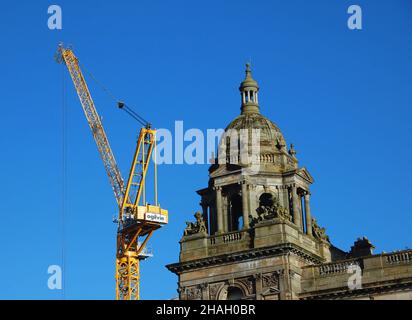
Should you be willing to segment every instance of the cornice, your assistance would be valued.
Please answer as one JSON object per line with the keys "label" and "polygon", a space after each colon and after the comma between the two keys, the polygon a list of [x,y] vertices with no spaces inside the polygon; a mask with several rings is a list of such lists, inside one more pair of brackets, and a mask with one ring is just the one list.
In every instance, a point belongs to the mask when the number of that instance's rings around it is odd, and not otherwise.
{"label": "cornice", "polygon": [[348,298],[353,299],[357,297],[362,297],[374,295],[379,295],[385,293],[391,293],[408,290],[412,290],[412,278],[410,277],[402,280],[404,281],[399,283],[399,279],[392,281],[377,282],[366,284],[364,284],[362,288],[354,290],[349,290],[348,287],[342,287],[321,291],[316,291],[312,293],[307,293],[301,294],[300,300],[331,300]]}
{"label": "cornice", "polygon": [[171,264],[166,266],[170,271],[176,274],[212,266],[225,264],[234,262],[238,262],[252,260],[259,258],[277,256],[292,253],[299,256],[312,264],[319,264],[324,262],[321,258],[311,253],[310,252],[291,243],[287,243],[274,246],[261,248],[257,248],[245,251],[226,254],[188,261]]}

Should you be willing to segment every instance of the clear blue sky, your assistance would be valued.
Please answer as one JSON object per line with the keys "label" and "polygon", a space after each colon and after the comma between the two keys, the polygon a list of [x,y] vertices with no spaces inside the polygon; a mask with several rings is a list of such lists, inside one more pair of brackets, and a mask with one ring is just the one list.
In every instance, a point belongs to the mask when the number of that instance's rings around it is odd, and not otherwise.
{"label": "clear blue sky", "polygon": [[[1,148],[0,298],[60,299],[62,294],[47,288],[47,266],[61,263],[63,245],[66,259],[66,298],[78,299],[93,298],[112,299],[114,295],[114,260],[116,227],[111,220],[116,211],[114,198],[79,102],[65,70],[54,62],[53,55],[59,41],[71,44],[84,65],[114,92],[127,101],[159,128],[173,128],[174,120],[183,120],[186,128],[223,128],[240,112],[238,86],[244,75],[244,63],[251,59],[255,78],[259,81],[261,111],[280,127],[288,143],[295,143],[301,165],[306,166],[316,180],[312,190],[312,210],[321,225],[325,226],[334,244],[348,251],[356,237],[365,235],[377,246],[377,252],[394,250],[412,246],[411,226],[412,160],[411,142],[412,68],[412,2],[408,0],[335,1],[228,1],[58,1],[63,10],[63,31],[52,31],[47,28],[47,7],[55,2],[26,0],[4,3],[0,12],[1,52],[0,87],[1,91],[0,142]],[[143,264],[142,298],[170,298],[176,296],[177,278],[163,266],[178,261],[179,241],[185,224],[199,207],[199,199],[195,191],[208,185],[207,165],[173,165],[160,167],[160,202],[170,210],[170,224],[155,235],[149,244],[155,249],[155,257]],[[119,111],[90,80],[90,87],[123,174],[127,172],[138,129],[138,125]],[[67,82],[68,193],[64,244],[62,238],[62,72]],[[348,6],[355,3],[363,8],[363,31],[350,31],[346,26]]]}

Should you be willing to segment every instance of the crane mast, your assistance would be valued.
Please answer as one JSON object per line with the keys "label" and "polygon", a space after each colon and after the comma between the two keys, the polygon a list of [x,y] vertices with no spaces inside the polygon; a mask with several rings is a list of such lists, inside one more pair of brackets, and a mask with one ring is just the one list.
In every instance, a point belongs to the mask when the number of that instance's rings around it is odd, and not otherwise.
{"label": "crane mast", "polygon": [[[146,177],[153,152],[156,146],[156,130],[150,128],[148,122],[141,128],[126,186],[117,165],[102,124],[76,57],[71,49],[67,49],[60,45],[55,59],[60,63],[65,63],[68,69],[96,143],[119,207],[116,254],[115,278],[116,282],[116,300],[140,300],[140,261],[149,257],[144,252],[147,243],[155,230],[168,223],[168,211],[159,207],[157,192],[157,174],[155,162],[154,183],[155,188],[153,205],[148,204],[145,193],[146,187]],[[135,118],[143,119],[132,111],[122,102],[118,105]]]}

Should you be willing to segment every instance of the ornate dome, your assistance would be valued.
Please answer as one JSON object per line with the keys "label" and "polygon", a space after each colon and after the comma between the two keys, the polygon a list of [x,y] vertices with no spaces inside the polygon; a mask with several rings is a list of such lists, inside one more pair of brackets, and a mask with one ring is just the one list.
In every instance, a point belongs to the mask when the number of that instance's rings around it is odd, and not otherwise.
{"label": "ornate dome", "polygon": [[249,145],[252,145],[252,130],[255,129],[259,130],[260,134],[260,154],[272,154],[278,152],[286,147],[286,143],[284,138],[279,128],[273,122],[262,115],[258,112],[253,112],[251,113],[245,113],[240,115],[236,118],[229,124],[225,130],[227,133],[229,129],[230,130],[235,130],[239,133],[243,130],[247,130],[248,132]]}
{"label": "ornate dome", "polygon": [[[241,95],[241,114],[232,121],[225,129],[225,139],[221,140],[219,151],[221,155],[225,154],[226,161],[233,164],[249,165],[252,158],[248,158],[246,163],[242,159],[242,155],[256,156],[261,164],[267,167],[267,169],[284,170],[296,167],[297,162],[293,145],[288,153],[286,142],[278,126],[261,114],[260,111],[258,97],[259,88],[258,84],[252,77],[249,63],[246,66],[246,78],[241,84],[239,88]],[[247,147],[246,144],[246,133],[247,135]],[[255,130],[259,130],[257,134]]]}

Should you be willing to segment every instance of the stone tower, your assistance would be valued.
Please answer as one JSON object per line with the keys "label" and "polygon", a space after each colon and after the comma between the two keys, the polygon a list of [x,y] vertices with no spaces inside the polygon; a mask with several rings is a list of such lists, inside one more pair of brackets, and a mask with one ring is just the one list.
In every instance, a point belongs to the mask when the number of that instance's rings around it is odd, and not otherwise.
{"label": "stone tower", "polygon": [[[246,65],[246,78],[239,86],[241,98],[241,114],[228,125],[221,140],[216,161],[210,166],[208,187],[196,192],[201,196],[201,212],[195,213],[195,222],[189,222],[180,243],[180,258],[178,263],[167,265],[168,269],[177,274],[179,278],[179,286],[178,290],[180,299],[271,299],[298,299],[304,297],[301,293],[308,292],[307,297],[313,297],[319,293],[318,287],[313,287],[313,279],[307,279],[308,276],[331,274],[328,270],[334,270],[333,262],[353,258],[353,264],[359,266],[359,252],[365,255],[372,255],[372,250],[355,251],[347,253],[331,245],[324,228],[319,227],[310,210],[310,189],[313,179],[307,169],[299,165],[293,145],[288,148],[285,140],[280,130],[275,124],[260,113],[258,84],[252,77],[250,65]],[[351,263],[346,262],[336,268],[345,274]],[[319,269],[309,269],[315,266]]]}

